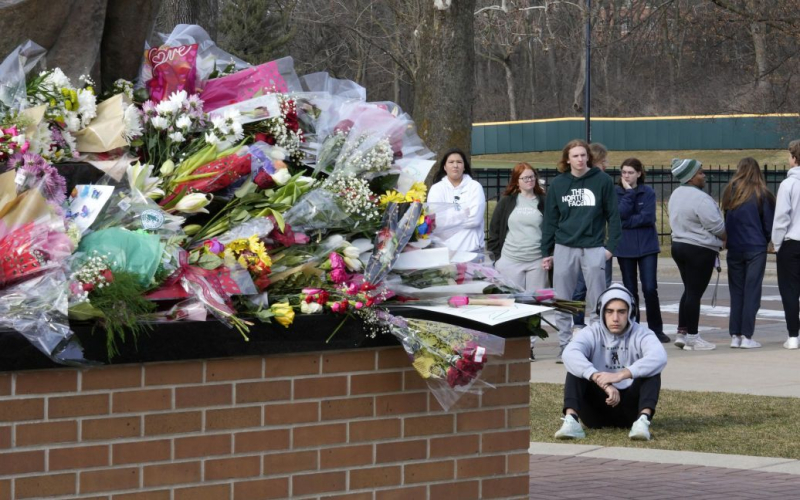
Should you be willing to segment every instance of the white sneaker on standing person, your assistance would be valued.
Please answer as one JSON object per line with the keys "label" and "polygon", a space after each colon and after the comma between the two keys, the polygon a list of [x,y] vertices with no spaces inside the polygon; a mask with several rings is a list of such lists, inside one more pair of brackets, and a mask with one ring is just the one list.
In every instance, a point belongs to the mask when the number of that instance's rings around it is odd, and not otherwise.
{"label": "white sneaker on standing person", "polygon": [[784,344],[784,348],[794,350],[800,348],[800,342],[797,335],[800,330],[800,140],[795,140],[789,143],[790,169],[785,180],[781,182],[778,192],[772,234],[772,241],[777,254],[777,266],[778,286],[782,301],[788,333],[788,337]]}

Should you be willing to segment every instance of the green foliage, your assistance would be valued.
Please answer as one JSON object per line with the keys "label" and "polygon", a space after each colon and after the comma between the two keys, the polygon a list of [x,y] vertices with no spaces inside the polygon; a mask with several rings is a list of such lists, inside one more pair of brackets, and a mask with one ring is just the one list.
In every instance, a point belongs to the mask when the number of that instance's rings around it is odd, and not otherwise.
{"label": "green foliage", "polygon": [[259,64],[275,59],[281,55],[281,50],[293,37],[297,28],[295,23],[291,22],[291,15],[296,5],[296,0],[228,0],[223,5],[219,23],[220,47],[234,55],[252,64]]}
{"label": "green foliage", "polygon": [[101,323],[106,332],[106,339],[107,353],[109,360],[119,354],[117,341],[126,342],[126,333],[130,333],[135,345],[140,334],[152,328],[146,321],[156,308],[154,303],[144,298],[145,289],[140,283],[140,279],[137,274],[125,272],[114,272],[114,282],[101,288],[97,287],[89,295],[92,307],[101,313],[103,317]]}

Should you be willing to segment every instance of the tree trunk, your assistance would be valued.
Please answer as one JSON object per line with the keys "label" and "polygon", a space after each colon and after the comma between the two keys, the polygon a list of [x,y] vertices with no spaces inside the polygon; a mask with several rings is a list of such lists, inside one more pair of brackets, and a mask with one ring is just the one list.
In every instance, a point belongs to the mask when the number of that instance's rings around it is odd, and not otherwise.
{"label": "tree trunk", "polygon": [[514,76],[510,59],[508,58],[502,60],[502,62],[505,72],[507,95],[509,102],[509,106],[510,120],[515,121],[517,120],[516,95]]}
{"label": "tree trunk", "polygon": [[204,28],[209,34],[212,40],[216,41],[219,5],[219,0],[163,0],[163,1],[157,24],[158,30],[165,33],[170,33],[177,24],[196,24]]}
{"label": "tree trunk", "polygon": [[[435,9],[433,0],[427,0],[423,13],[422,22],[417,32],[420,39],[421,57],[415,83],[414,117],[420,137],[432,151],[439,154],[452,147],[458,147],[470,154],[474,93],[474,67],[475,63],[473,15],[475,8],[475,0],[459,0],[443,10]],[[435,168],[428,175],[428,184],[433,179]]]}

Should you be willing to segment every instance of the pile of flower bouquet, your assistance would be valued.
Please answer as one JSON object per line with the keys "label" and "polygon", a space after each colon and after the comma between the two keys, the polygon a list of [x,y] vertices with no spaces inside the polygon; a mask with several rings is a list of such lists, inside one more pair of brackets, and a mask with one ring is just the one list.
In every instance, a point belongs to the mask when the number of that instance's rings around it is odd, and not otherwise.
{"label": "pile of flower bouquet", "polygon": [[[271,322],[289,328],[297,314],[332,314],[364,321],[370,335],[389,332],[399,337],[422,375],[451,389],[470,387],[490,355],[503,354],[503,339],[434,322],[406,321],[386,313],[387,302],[409,299],[403,290],[468,280],[474,292],[518,293],[477,255],[460,258],[464,262],[394,273],[393,268],[402,253],[442,247],[437,241],[434,220],[426,207],[425,176],[435,161],[418,136],[411,118],[392,103],[367,103],[364,88],[320,73],[298,77],[290,57],[253,67],[219,50],[200,27],[181,25],[158,47],[148,48],[137,83],[120,80],[101,95],[88,77],[71,81],[60,69],[39,67],[44,51],[30,41],[17,49],[0,66],[0,220],[0,327],[15,328],[55,361],[74,362],[65,346],[75,342],[67,320],[93,321],[105,335],[109,359],[158,321],[221,320],[248,340],[258,322]],[[78,160],[92,164],[106,173],[97,183],[67,189],[58,163]],[[439,400],[448,406],[454,401],[451,394]]]}

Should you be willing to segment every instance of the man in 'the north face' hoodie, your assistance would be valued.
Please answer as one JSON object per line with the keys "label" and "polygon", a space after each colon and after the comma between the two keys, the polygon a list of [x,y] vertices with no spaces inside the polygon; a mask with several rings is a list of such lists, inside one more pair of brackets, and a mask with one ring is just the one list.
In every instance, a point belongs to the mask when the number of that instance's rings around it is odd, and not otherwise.
{"label": "man in 'the north face' hoodie", "polygon": [[588,428],[617,427],[631,427],[629,438],[636,440],[650,440],[649,427],[659,396],[661,382],[660,375],[667,363],[666,352],[654,332],[634,321],[632,312],[632,294],[621,285],[615,284],[600,295],[597,309],[601,319],[578,332],[563,351],[563,360],[567,371],[564,393],[564,424],[554,436],[559,439],[578,439],[586,436],[579,420]]}

